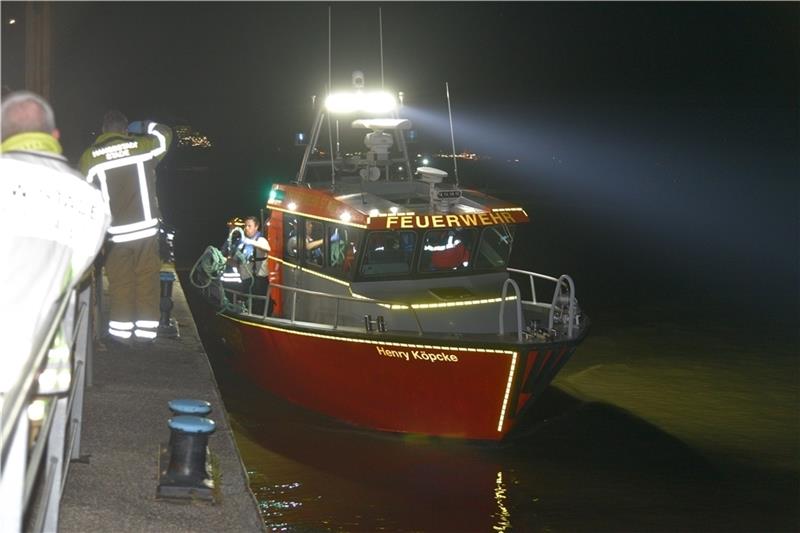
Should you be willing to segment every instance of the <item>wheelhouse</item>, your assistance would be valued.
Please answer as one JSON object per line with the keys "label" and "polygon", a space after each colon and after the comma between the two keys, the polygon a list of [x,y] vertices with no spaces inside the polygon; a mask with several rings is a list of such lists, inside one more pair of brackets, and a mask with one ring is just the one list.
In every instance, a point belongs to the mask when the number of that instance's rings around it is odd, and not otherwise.
{"label": "wheelhouse", "polygon": [[444,228],[364,229],[296,214],[283,213],[281,217],[282,262],[314,270],[346,282],[386,281],[392,279],[434,278],[506,271],[514,240],[514,224],[504,224],[476,227],[457,226]]}
{"label": "wheelhouse", "polygon": [[480,209],[472,206],[462,212],[442,214],[416,211],[377,213],[354,208],[352,202],[318,191],[289,186],[277,186],[268,204],[274,213],[270,222],[269,237],[273,247],[272,258],[285,265],[297,267],[348,283],[410,279],[430,279],[504,272],[508,266],[514,240],[515,224],[527,221],[527,215],[521,208],[510,206]]}

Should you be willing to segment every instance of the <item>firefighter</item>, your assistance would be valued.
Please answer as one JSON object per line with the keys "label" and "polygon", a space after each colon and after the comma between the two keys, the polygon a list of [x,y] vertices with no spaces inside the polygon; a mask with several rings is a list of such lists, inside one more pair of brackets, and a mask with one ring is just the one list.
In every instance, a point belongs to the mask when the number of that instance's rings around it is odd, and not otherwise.
{"label": "firefighter", "polygon": [[156,338],[160,315],[160,266],[158,228],[160,215],[156,195],[156,167],[166,154],[172,140],[172,132],[169,127],[153,122],[136,122],[129,125],[126,116],[113,109],[104,115],[102,133],[80,158],[79,167],[90,183],[98,183],[112,213],[112,224],[108,229],[105,266],[109,284],[110,307],[108,332],[115,338],[151,341]]}

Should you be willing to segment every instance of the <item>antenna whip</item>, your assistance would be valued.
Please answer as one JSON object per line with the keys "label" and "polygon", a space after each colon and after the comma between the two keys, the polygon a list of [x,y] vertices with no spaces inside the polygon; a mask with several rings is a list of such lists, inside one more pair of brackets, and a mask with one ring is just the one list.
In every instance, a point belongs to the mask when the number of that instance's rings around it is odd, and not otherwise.
{"label": "antenna whip", "polygon": [[446,82],[446,95],[448,106],[448,110],[450,126],[451,140],[453,160],[454,170],[454,175],[457,188],[459,185],[457,162],[454,139],[452,115],[450,97],[449,86],[448,82]]}
{"label": "antenna whip", "polygon": [[329,4],[328,11],[328,76],[328,84],[329,92],[332,85],[331,76],[331,70],[332,72],[331,65],[331,7]]}
{"label": "antenna whip", "polygon": [[384,66],[383,43],[382,20],[382,8],[379,8],[379,24],[380,46],[380,54],[381,76],[381,88],[384,89]]}

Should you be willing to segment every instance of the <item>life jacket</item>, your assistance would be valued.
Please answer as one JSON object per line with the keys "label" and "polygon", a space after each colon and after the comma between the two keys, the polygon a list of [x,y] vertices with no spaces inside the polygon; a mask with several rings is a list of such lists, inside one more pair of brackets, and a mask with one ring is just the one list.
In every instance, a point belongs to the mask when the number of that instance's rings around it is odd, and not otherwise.
{"label": "life jacket", "polygon": [[[253,263],[252,268],[254,275],[262,277],[267,277],[268,273],[267,264],[268,252],[262,250],[257,248],[252,245],[245,245],[244,253],[250,260]],[[258,230],[252,240],[256,240],[265,236]]]}

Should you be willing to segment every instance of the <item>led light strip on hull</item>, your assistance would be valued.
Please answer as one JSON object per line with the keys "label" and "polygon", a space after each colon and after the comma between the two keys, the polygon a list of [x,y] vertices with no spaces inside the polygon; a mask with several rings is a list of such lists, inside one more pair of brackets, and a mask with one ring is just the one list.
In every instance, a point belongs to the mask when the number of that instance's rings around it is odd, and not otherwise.
{"label": "led light strip on hull", "polygon": [[337,342],[363,344],[422,350],[436,350],[454,352],[470,352],[478,354],[497,355],[503,355],[511,357],[508,373],[500,408],[497,426],[497,432],[502,432],[514,376],[518,354],[516,351],[490,348],[477,348],[465,346],[457,346],[437,345],[366,339],[341,335],[336,335],[321,333],[316,333],[243,320],[223,313],[221,316],[233,322],[247,326],[268,330],[284,334],[295,335],[327,340]]}

